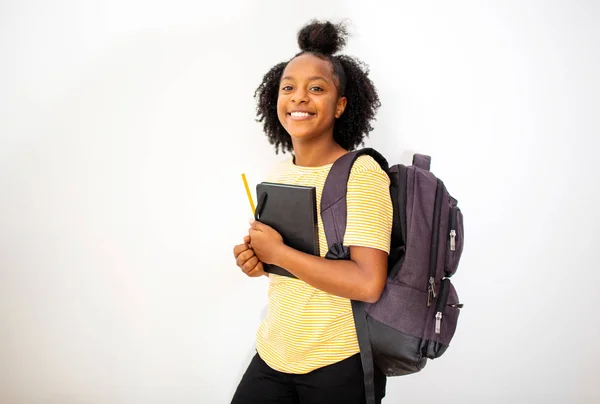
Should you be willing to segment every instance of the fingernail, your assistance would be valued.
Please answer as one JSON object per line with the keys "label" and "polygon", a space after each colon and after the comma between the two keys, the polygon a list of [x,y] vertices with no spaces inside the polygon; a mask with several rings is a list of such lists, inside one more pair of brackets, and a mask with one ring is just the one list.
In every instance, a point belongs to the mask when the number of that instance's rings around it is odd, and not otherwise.
{"label": "fingernail", "polygon": [[254,218],[250,218],[249,220],[249,224],[253,224],[255,220]]}

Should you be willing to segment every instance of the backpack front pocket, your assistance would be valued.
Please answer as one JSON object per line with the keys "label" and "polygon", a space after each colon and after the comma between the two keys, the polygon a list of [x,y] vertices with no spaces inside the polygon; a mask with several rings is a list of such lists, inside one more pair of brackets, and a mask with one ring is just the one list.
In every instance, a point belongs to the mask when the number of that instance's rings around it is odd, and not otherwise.
{"label": "backpack front pocket", "polygon": [[434,359],[440,357],[445,352],[451,341],[456,330],[458,319],[462,305],[459,301],[456,291],[449,278],[444,278],[440,283],[439,295],[433,313],[428,322],[426,337],[427,343],[427,358]]}

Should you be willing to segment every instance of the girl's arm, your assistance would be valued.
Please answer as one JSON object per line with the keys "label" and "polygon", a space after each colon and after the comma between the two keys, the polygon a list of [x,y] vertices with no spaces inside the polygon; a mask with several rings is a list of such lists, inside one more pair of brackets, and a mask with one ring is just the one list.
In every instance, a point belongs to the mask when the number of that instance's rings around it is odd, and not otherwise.
{"label": "girl's arm", "polygon": [[350,246],[351,260],[331,260],[304,253],[284,245],[275,260],[275,264],[287,270],[300,279],[314,287],[331,294],[351,299],[372,303],[376,302],[383,291],[386,279],[388,256],[386,252],[372,248]]}
{"label": "girl's arm", "polygon": [[359,301],[374,302],[378,300],[384,288],[386,279],[388,254],[384,251],[373,248],[350,246],[351,260],[332,260],[304,253],[287,246],[283,242],[279,233],[269,226],[257,221],[252,221],[250,231],[251,245],[260,261],[279,266],[287,270],[301,280],[316,288],[331,294]]}

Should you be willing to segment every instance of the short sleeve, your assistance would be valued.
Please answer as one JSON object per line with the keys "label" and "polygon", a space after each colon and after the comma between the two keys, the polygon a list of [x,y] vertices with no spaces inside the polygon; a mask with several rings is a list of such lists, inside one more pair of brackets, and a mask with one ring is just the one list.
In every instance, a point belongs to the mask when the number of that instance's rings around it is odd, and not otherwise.
{"label": "short sleeve", "polygon": [[344,245],[349,246],[357,246],[375,248],[390,253],[391,236],[393,217],[393,208],[390,193],[390,179],[371,156],[360,156],[354,165],[348,181],[347,202],[347,222]]}

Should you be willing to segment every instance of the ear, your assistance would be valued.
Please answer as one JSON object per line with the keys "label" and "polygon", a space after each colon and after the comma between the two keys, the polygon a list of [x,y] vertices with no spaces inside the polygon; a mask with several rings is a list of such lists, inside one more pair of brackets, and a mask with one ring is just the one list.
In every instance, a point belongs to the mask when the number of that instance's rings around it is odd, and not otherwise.
{"label": "ear", "polygon": [[337,102],[335,116],[337,120],[343,113],[346,107],[347,103],[347,98],[345,97],[340,97]]}

